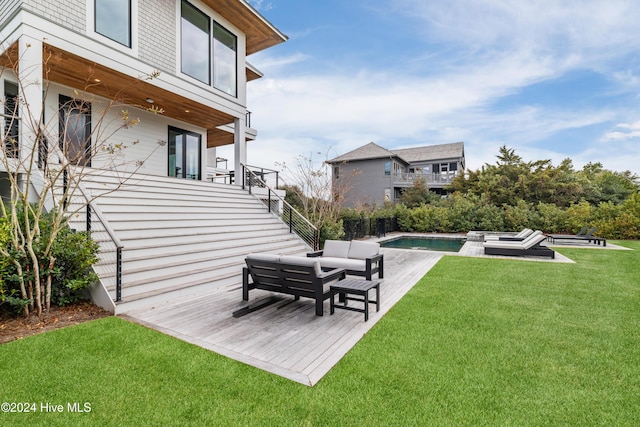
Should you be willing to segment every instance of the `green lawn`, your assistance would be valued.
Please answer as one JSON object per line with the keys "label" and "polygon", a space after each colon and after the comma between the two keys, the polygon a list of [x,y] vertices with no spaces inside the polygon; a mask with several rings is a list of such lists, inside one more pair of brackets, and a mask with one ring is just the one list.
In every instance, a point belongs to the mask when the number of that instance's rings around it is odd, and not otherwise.
{"label": "green lawn", "polygon": [[[640,242],[621,242],[635,251],[561,249],[577,264],[559,264],[446,256],[395,306],[317,386],[310,388],[278,377],[117,318],[109,318],[0,345],[0,402],[35,402],[37,413],[0,413],[0,425],[215,425],[226,426],[339,425],[367,426],[450,425],[598,425],[635,426],[640,424]],[[69,413],[68,403],[89,404],[91,412]],[[43,413],[41,404],[63,405],[64,413]]]}

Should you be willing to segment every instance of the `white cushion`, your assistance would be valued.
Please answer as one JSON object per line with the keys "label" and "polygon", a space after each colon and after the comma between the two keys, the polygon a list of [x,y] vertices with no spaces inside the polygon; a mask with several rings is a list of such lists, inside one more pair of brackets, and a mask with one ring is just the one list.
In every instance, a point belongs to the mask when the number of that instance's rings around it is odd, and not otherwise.
{"label": "white cushion", "polygon": [[352,259],[346,258],[326,257],[322,257],[318,258],[322,267],[330,269],[343,268],[350,270],[359,271],[366,271],[366,264],[364,260]]}
{"label": "white cushion", "polygon": [[280,263],[285,264],[308,267],[314,267],[316,275],[321,274],[322,272],[321,266],[318,258],[314,258],[297,256],[280,256]]}
{"label": "white cushion", "polygon": [[350,245],[351,243],[347,241],[327,240],[325,242],[323,253],[323,257],[347,258],[348,256]]}
{"label": "white cushion", "polygon": [[251,253],[247,255],[246,259],[249,260],[261,261],[272,262],[278,262],[280,258],[280,256],[276,254],[256,253]]}
{"label": "white cushion", "polygon": [[350,247],[348,254],[348,258],[352,259],[356,259],[363,260],[369,258],[378,254],[380,246],[377,242],[352,241]]}
{"label": "white cushion", "polygon": [[524,238],[528,236],[534,231],[528,228],[524,228],[524,229],[514,236],[520,238]]}

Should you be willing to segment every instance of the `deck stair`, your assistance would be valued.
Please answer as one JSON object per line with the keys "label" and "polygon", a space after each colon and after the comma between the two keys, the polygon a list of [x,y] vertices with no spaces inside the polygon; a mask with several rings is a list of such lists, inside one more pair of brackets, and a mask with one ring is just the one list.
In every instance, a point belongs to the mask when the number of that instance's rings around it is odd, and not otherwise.
{"label": "deck stair", "polygon": [[[182,298],[187,298],[215,291],[218,286],[241,285],[241,269],[246,255],[251,252],[287,254],[302,254],[310,249],[297,235],[290,233],[289,228],[274,214],[268,212],[264,203],[238,186],[137,174],[123,182],[112,174],[102,172],[90,175],[82,180],[86,192],[97,198],[94,203],[122,243],[122,300],[116,304],[116,313],[124,313],[132,309]],[[94,266],[96,271],[114,301],[116,297],[115,247],[109,236],[92,225],[92,235],[101,245],[101,261]],[[82,212],[74,217],[71,227],[84,230],[87,216]]]}

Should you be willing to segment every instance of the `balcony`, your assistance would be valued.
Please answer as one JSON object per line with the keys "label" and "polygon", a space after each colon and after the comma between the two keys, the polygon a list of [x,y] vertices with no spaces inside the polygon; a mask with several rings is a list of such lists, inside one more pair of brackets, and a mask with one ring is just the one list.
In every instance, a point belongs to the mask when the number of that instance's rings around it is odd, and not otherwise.
{"label": "balcony", "polygon": [[457,176],[457,172],[451,171],[452,172],[438,173],[432,173],[428,174],[424,173],[396,173],[393,177],[394,186],[399,187],[408,187],[413,186],[414,182],[420,179],[424,179],[426,182],[428,187],[433,188],[441,188],[451,183],[453,179]]}

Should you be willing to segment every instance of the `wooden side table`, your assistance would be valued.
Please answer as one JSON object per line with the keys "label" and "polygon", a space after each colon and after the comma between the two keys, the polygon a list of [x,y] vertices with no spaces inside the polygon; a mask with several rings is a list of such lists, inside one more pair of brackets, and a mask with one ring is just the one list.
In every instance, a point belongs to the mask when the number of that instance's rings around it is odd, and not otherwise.
{"label": "wooden side table", "polygon": [[[376,311],[380,310],[380,300],[379,281],[375,281],[351,279],[346,279],[338,282],[330,287],[331,298],[330,305],[330,314],[334,314],[336,308],[354,311],[363,313],[367,322],[369,315],[369,304],[376,303]],[[364,303],[364,308],[348,307],[348,300],[355,301],[359,301]],[[369,291],[375,288],[376,294],[376,300],[369,300]],[[344,305],[335,303],[335,295],[340,294],[340,302],[344,301]]]}

